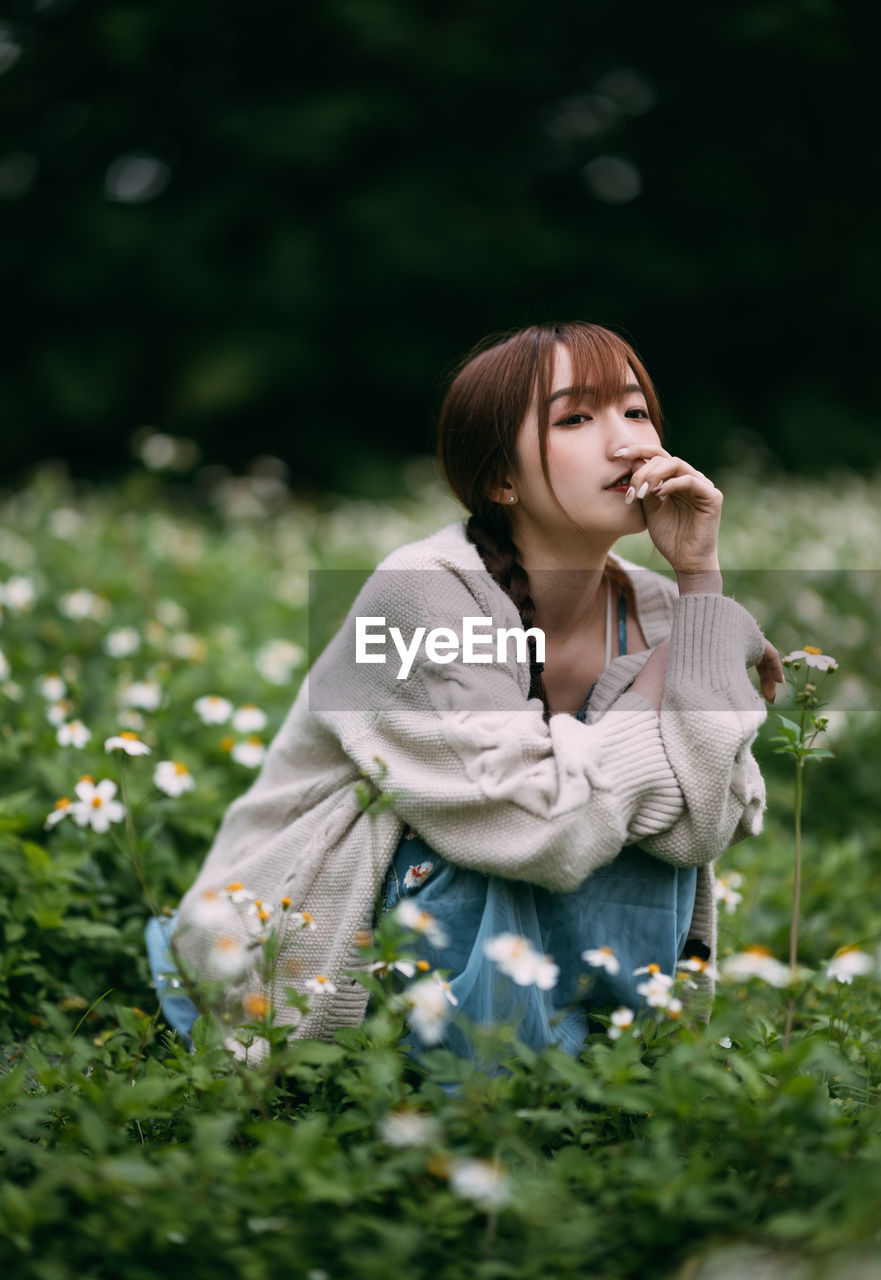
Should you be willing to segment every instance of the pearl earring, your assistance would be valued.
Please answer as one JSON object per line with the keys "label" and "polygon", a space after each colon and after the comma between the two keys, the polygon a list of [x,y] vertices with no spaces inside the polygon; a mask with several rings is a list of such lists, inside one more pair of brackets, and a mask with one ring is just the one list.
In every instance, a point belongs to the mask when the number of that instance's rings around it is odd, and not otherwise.
{"label": "pearl earring", "polygon": [[516,502],[516,497],[512,495],[508,497],[508,503],[512,503]]}

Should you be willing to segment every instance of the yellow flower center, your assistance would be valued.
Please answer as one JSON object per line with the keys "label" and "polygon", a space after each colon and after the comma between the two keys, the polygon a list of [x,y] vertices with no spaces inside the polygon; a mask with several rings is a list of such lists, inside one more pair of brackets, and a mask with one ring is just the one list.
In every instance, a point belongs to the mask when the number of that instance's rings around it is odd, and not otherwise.
{"label": "yellow flower center", "polygon": [[189,774],[188,768],[183,763],[176,761],[172,761],[175,773],[179,776],[185,776]]}
{"label": "yellow flower center", "polygon": [[247,738],[247,742],[252,745],[257,746],[262,746],[262,740],[258,737],[260,736],[252,735]]}
{"label": "yellow flower center", "polygon": [[815,646],[805,644],[804,647],[804,652],[814,655],[818,655],[822,653],[822,649]]}
{"label": "yellow flower center", "polygon": [[228,936],[221,936],[216,941],[215,946],[218,951],[225,952],[233,952],[238,950],[239,945],[236,939]]}
{"label": "yellow flower center", "polygon": [[422,959],[417,961],[416,966],[417,970],[424,972],[430,970],[430,964],[426,960]]}
{"label": "yellow flower center", "polygon": [[119,736],[124,739],[130,741],[138,741],[138,736],[135,732],[128,730],[123,730]]}
{"label": "yellow flower center", "polygon": [[245,997],[244,1006],[246,1011],[252,1018],[262,1018],[267,1014],[270,1008],[270,1004],[267,998],[258,994]]}
{"label": "yellow flower center", "polygon": [[313,923],[314,918],[311,913],[307,911],[302,911],[302,916],[304,923],[309,924]]}
{"label": "yellow flower center", "polygon": [[91,804],[93,808],[97,809],[101,807],[103,803],[103,798],[99,795],[94,795],[91,800]]}
{"label": "yellow flower center", "polygon": [[230,752],[235,744],[235,738],[229,735],[225,735],[220,741],[220,748],[225,752]]}
{"label": "yellow flower center", "polygon": [[747,954],[765,957],[770,957],[772,954],[771,950],[767,947],[762,945],[755,945],[747,948]]}
{"label": "yellow flower center", "polygon": [[243,883],[239,881],[234,881],[224,887],[227,892],[232,892],[244,889]]}
{"label": "yellow flower center", "polygon": [[320,984],[326,983],[328,979],[325,975],[319,974],[315,976],[315,981]]}
{"label": "yellow flower center", "polygon": [[79,778],[78,782],[83,782],[94,783],[94,778],[90,775],[84,775]]}
{"label": "yellow flower center", "polygon": [[66,797],[61,797],[56,801],[54,806],[55,810],[59,810],[64,809],[70,806],[71,802],[70,798]]}

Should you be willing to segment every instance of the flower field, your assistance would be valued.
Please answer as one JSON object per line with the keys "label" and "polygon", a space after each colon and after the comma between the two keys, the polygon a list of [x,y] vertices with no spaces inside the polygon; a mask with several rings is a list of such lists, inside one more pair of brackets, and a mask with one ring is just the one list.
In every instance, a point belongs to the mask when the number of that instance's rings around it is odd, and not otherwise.
{"label": "flower field", "polygon": [[[228,480],[207,500],[137,470],[112,489],[75,488],[49,469],[19,493],[0,495],[0,1144],[0,1270],[16,1280],[236,1274],[248,1280],[370,1278],[635,1277],[872,1277],[881,1263],[881,827],[876,776],[881,749],[879,662],[881,529],[872,479],[833,474],[823,482],[741,473],[716,478],[726,495],[721,554],[727,590],[748,606],[782,654],[799,651],[755,747],[769,786],[764,833],[719,859],[719,972],[710,1024],[689,1020],[687,994],[698,959],[676,974],[645,973],[646,1009],[616,1011],[575,1060],[556,1048],[534,1055],[509,1027],[472,1029],[477,1063],[436,1047],[414,1062],[398,1044],[408,1025],[438,1044],[452,1009],[442,974],[420,972],[410,950],[431,919],[401,908],[364,940],[360,980],[372,994],[367,1021],[327,1042],[286,1039],[266,1001],[255,996],[244,1036],[269,1047],[258,1063],[228,1052],[210,991],[193,991],[204,1014],[192,1027],[193,1052],[161,1014],[143,942],[147,919],[170,914],[196,874],[227,805],[250,784],[310,662],[309,570],[367,570],[393,548],[460,516],[422,462],[411,464],[398,501],[306,500],[260,478]],[[246,885],[227,886],[209,910],[241,913],[252,922],[252,943],[271,965],[284,931],[311,927],[303,904],[255,902]],[[502,982],[552,987],[556,965],[502,934],[489,953]],[[331,978],[308,973],[292,1000],[325,999]],[[797,957],[790,955],[796,847],[801,861]],[[622,554],[658,569],[646,536],[623,541]],[[616,964],[613,949],[585,953],[585,974]],[[242,957],[225,947],[231,976]],[[796,756],[809,735],[815,758]],[[414,885],[431,870],[411,867]]]}

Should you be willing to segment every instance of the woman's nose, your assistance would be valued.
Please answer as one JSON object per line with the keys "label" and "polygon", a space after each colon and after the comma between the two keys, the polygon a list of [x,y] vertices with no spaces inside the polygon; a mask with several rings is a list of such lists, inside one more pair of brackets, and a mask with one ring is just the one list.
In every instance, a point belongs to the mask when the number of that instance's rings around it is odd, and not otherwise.
{"label": "woman's nose", "polygon": [[628,446],[638,442],[644,438],[644,433],[643,429],[647,424],[641,420],[627,418],[616,414],[608,435],[610,457],[620,448]]}

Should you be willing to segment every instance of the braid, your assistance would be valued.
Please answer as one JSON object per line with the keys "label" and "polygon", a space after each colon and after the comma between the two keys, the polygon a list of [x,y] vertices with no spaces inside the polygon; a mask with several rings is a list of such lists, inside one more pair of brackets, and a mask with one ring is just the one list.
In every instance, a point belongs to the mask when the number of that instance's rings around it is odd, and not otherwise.
{"label": "braid", "polygon": [[[530,593],[528,574],[519,562],[519,552],[511,536],[510,527],[505,517],[495,518],[488,514],[472,514],[466,524],[466,536],[477,548],[491,576],[512,600],[518,610],[525,630],[533,625],[535,617],[535,605]],[[550,715],[550,709],[542,677],[544,663],[535,661],[535,639],[529,636],[528,643],[530,655],[530,679],[529,698],[538,697],[542,702],[546,720]]]}

